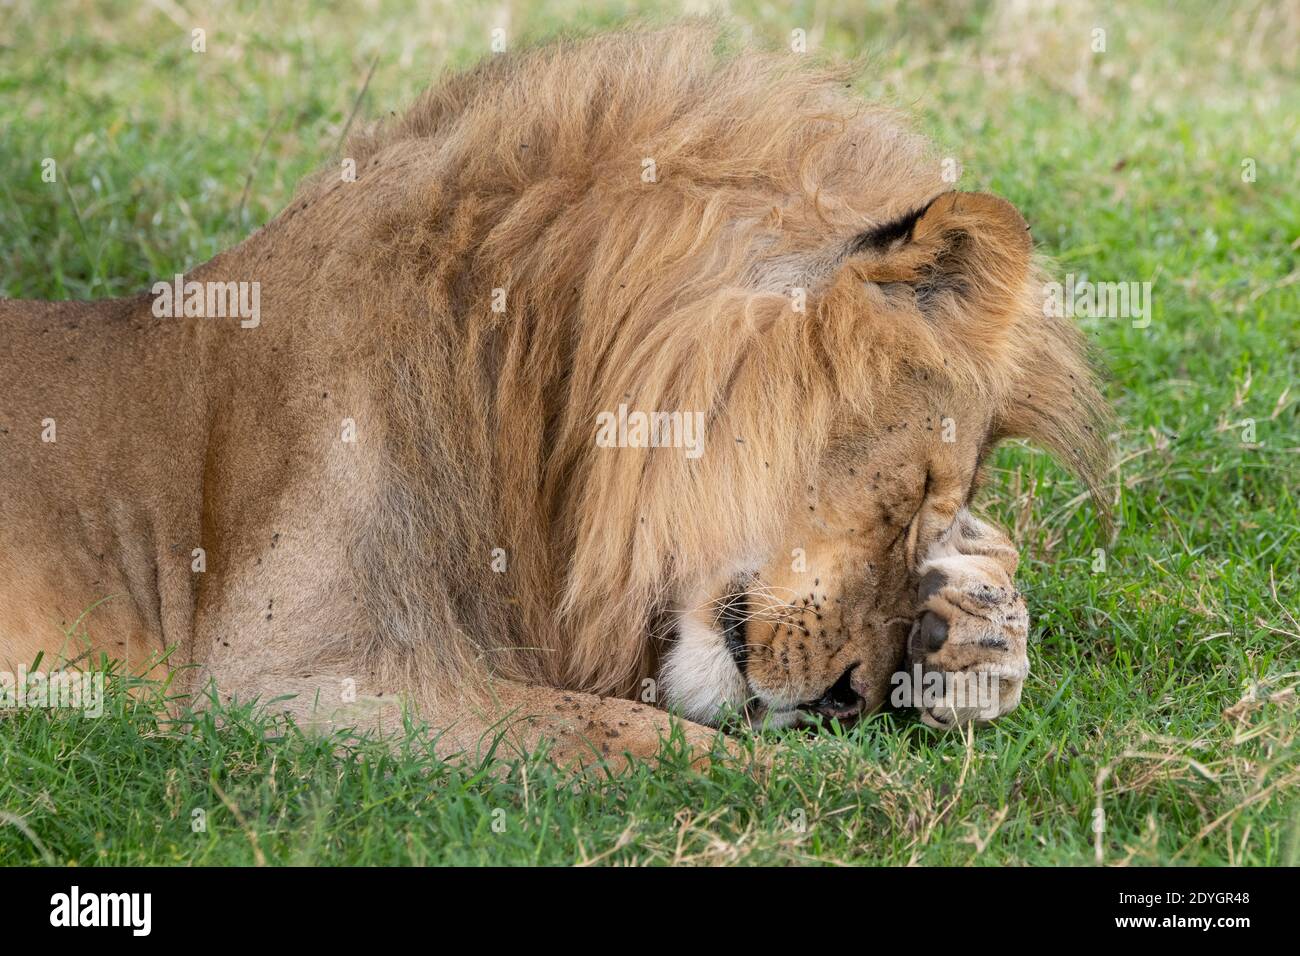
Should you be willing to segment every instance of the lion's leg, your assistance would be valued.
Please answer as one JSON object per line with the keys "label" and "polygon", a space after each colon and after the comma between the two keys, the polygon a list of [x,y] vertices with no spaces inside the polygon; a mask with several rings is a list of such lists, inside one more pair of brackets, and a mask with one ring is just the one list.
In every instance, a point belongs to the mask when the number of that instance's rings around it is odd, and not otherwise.
{"label": "lion's leg", "polygon": [[545,743],[552,758],[560,765],[585,764],[602,761],[619,767],[629,758],[647,760],[657,756],[665,740],[678,730],[695,763],[704,763],[713,748],[719,731],[672,716],[661,710],[636,701],[511,682],[493,681],[484,692],[473,697],[443,698],[426,717],[432,727],[446,726],[452,747],[476,755],[497,741],[513,755],[534,750]]}
{"label": "lion's leg", "polygon": [[1019,557],[1005,533],[963,511],[945,539],[933,548],[922,567],[920,596],[924,610],[908,638],[908,673],[943,674],[941,690],[933,676],[923,681],[920,711],[924,724],[944,729],[972,721],[989,721],[1012,710],[1018,704],[1029,667],[1027,652],[1028,616],[1023,597],[1012,581]]}
{"label": "lion's leg", "polygon": [[367,673],[365,668],[334,668],[328,673],[299,676],[260,675],[253,681],[242,675],[237,687],[217,680],[218,694],[223,703],[256,699],[266,708],[286,714],[304,729],[324,733],[346,729],[387,738],[402,732],[408,715],[418,724],[427,724],[436,754],[446,759],[478,760],[495,750],[497,756],[511,759],[544,747],[560,767],[603,762],[614,767],[623,766],[629,757],[648,761],[658,754],[664,741],[678,729],[695,763],[704,763],[712,750],[717,731],[635,701],[497,680],[470,682],[479,689],[469,694],[463,689],[431,693],[427,687],[404,687],[400,681],[380,682],[348,675]]}

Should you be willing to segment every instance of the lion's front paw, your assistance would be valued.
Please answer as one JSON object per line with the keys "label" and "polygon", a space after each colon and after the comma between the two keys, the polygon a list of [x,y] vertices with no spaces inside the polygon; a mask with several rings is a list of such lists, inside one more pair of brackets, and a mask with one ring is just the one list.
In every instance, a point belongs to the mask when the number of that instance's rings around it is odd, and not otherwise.
{"label": "lion's front paw", "polygon": [[[1028,616],[1024,600],[1011,578],[1016,563],[998,548],[988,548],[990,536],[1002,533],[978,521],[964,530],[967,536],[975,526],[979,538],[962,537],[962,528],[957,529],[958,547],[950,545],[925,562],[919,594],[924,611],[914,625],[908,641],[908,673],[921,675],[921,699],[917,702],[923,723],[943,730],[973,721],[986,722],[1007,713],[1017,705],[1029,668],[1027,653]],[[960,545],[978,540],[982,546],[968,550]]]}

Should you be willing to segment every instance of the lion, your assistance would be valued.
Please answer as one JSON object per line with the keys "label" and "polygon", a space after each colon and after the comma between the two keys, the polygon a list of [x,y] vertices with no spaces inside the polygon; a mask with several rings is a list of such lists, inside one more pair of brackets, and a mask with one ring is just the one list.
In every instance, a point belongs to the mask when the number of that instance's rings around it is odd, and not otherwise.
{"label": "lion", "polygon": [[994,718],[1016,705],[1027,670],[1025,601],[1013,583],[1017,552],[1005,534],[968,510],[985,460],[999,441],[1019,437],[1044,445],[1095,490],[1105,467],[1104,406],[1082,338],[1069,320],[1041,308],[1042,275],[1024,218],[1001,197],[953,190],[931,145],[900,116],[852,97],[844,72],[753,49],[726,54],[711,29],[693,26],[565,41],[500,55],[434,85],[404,114],[352,138],[342,163],[310,178],[282,214],[230,250],[137,296],[107,302],[0,302],[0,667],[116,659],[139,674],[169,674],[187,698],[271,702],[308,726],[394,730],[412,712],[433,729],[440,754],[546,747],[560,762],[652,758],[674,730],[702,754],[730,718],[775,727],[853,718],[883,706],[900,671],[996,676],[996,699],[964,709],[948,697],[921,710],[934,727]]}

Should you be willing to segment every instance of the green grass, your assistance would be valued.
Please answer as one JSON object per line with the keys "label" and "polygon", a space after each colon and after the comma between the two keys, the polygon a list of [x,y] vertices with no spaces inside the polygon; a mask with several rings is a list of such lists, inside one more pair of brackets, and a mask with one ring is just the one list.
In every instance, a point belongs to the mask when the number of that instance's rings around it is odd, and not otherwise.
{"label": "green grass", "polygon": [[[908,717],[878,716],[846,734],[754,741],[754,757],[694,774],[679,762],[573,782],[537,759],[513,765],[447,766],[413,743],[401,750],[312,738],[241,712],[172,725],[110,681],[109,713],[101,719],[24,710],[0,716],[0,863],[779,863],[786,862],[1300,864],[1300,752],[1296,687],[1300,680],[1300,320],[1296,155],[1300,155],[1299,20],[1289,3],[1073,4],[1019,18],[999,3],[735,3],[735,21],[776,45],[802,27],[815,54],[870,55],[860,92],[911,110],[962,168],[961,188],[995,190],[1020,205],[1043,251],[1081,279],[1154,282],[1154,320],[1143,330],[1116,319],[1089,322],[1116,408],[1116,538],[1107,541],[1074,482],[1033,448],[1004,448],[983,506],[1024,544],[1023,582],[1035,622],[1031,675],[1019,710],[970,736],[932,734]],[[516,39],[671,16],[675,7],[594,0],[505,5],[290,2],[268,14],[241,2],[193,17],[177,4],[16,3],[0,40],[0,295],[57,298],[129,293],[211,256],[278,212],[300,177],[333,156],[355,105],[359,122],[402,107],[438,71],[483,55],[495,25]],[[190,29],[207,28],[207,53],[190,53]],[[41,181],[42,158],[57,160],[58,182]],[[1105,53],[1090,51],[1092,28],[1107,29]]]}

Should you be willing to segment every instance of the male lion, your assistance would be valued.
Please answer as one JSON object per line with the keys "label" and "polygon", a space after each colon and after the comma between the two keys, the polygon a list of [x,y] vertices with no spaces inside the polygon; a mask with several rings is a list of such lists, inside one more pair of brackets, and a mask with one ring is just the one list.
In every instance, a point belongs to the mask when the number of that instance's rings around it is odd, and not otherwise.
{"label": "male lion", "polygon": [[183,277],[129,299],[84,303],[0,302],[0,668],[108,655],[158,673],[161,655],[192,694],[278,702],[304,721],[377,726],[409,705],[438,732],[442,751],[474,750],[498,733],[518,748],[549,741],[558,760],[654,754],[670,718],[649,699],[679,711],[689,742],[705,747],[728,708],[780,726],[814,714],[847,718],[881,704],[898,667],[999,676],[992,708],[923,707],[937,726],[1004,712],[1016,703],[1027,668],[1025,607],[1011,580],[1017,555],[1004,535],[966,512],[983,458],[1001,438],[1035,438],[1094,484],[1104,457],[1097,392],[1075,329],[1042,309],[1026,224],[1011,204],[990,195],[952,192],[926,142],[889,112],[864,106],[843,91],[843,77],[755,51],[723,57],[707,29],[611,35],[495,57],[429,91],[404,115],[349,143],[344,166],[321,172],[271,224]]}

